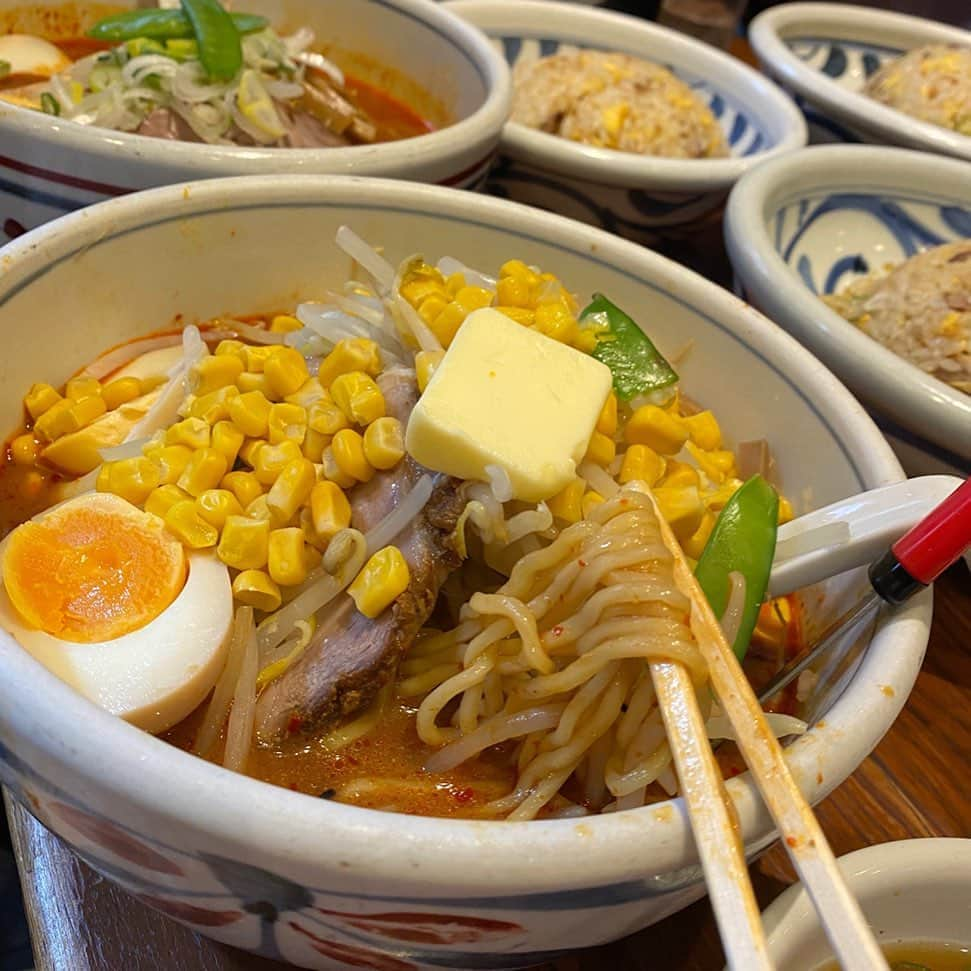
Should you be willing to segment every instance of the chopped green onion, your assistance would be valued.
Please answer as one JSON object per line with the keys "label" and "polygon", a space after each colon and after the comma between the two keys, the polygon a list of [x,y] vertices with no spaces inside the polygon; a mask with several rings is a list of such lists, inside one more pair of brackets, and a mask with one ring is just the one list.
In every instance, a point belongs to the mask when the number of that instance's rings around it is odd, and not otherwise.
{"label": "chopped green onion", "polygon": [[40,98],[41,108],[46,113],[55,116],[60,116],[61,112],[60,104],[54,96],[47,92],[43,92]]}
{"label": "chopped green onion", "polygon": [[10,62],[2,59],[0,59],[0,78],[7,76],[11,71],[11,66]]}

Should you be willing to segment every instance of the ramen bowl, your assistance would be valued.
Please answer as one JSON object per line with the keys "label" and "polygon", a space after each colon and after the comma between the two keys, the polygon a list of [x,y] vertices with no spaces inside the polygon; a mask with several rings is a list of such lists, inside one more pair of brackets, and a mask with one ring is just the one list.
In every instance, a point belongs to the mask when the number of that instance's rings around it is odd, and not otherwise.
{"label": "ramen bowl", "polygon": [[914,148],[971,160],[971,137],[925,122],[871,99],[863,93],[866,82],[882,65],[911,49],[928,44],[949,44],[971,47],[971,32],[921,17],[849,4],[801,2],[781,4],[759,14],[750,24],[749,39],[763,70],[794,96],[806,116],[813,142],[869,142]]}
{"label": "ramen bowl", "polygon": [[[432,0],[341,0],[324,4],[310,0],[251,0],[245,11],[264,15],[283,33],[310,26],[330,58],[363,80],[388,89],[437,126],[435,131],[411,139],[334,148],[274,148],[186,143],[96,128],[0,101],[0,242],[67,212],[136,190],[191,179],[250,174],[333,173],[388,177],[472,188],[479,187],[491,163],[508,112],[510,84],[506,65],[479,32]],[[15,0],[0,0],[0,32],[36,32],[55,39],[76,36],[107,12],[137,6],[131,2],[65,4],[60,0],[27,6]]]}
{"label": "ramen bowl", "polygon": [[741,293],[824,361],[874,412],[910,474],[940,471],[966,475],[971,464],[971,396],[944,383],[875,341],[823,303],[819,296],[838,291],[856,277],[904,260],[920,250],[971,236],[971,194],[966,163],[923,153],[866,146],[821,146],[772,162],[743,179],[730,198],[725,221],[726,243]]}
{"label": "ramen bowl", "polygon": [[[946,948],[957,958],[971,954],[971,914],[967,893],[967,874],[971,865],[971,840],[947,838],[905,840],[870,846],[838,858],[837,864],[881,946],[890,947],[919,942]],[[795,971],[812,971],[834,957],[804,887],[800,883],[786,890],[763,914],[769,954],[776,966]]]}
{"label": "ramen bowl", "polygon": [[[614,814],[516,823],[430,818],[369,810],[279,789],[204,762],[103,712],[65,686],[5,634],[0,636],[0,779],[41,822],[67,840],[85,861],[150,905],[221,941],[308,968],[511,968],[528,966],[569,950],[618,938],[680,909],[705,892],[684,806],[677,800]],[[427,255],[449,254],[478,267],[496,266],[513,256],[548,267],[581,293],[599,290],[637,311],[662,348],[696,344],[679,368],[687,388],[717,411],[732,441],[765,436],[773,443],[784,489],[801,510],[900,478],[902,469],[867,415],[831,374],[794,340],[734,296],[671,261],[577,222],[471,193],[383,180],[298,176],[216,180],[161,188],[100,204],[41,227],[7,246],[0,288],[0,325],[19,348],[1,364],[0,420],[12,430],[21,419],[21,393],[33,380],[63,381],[94,352],[165,326],[223,314],[267,312],[318,296],[347,278],[351,263],[328,242],[345,222],[393,260],[408,255],[419,238]],[[804,715],[814,726],[788,749],[790,765],[807,798],[818,801],[850,774],[888,729],[912,688],[927,641],[932,603],[927,591],[838,656],[830,673],[820,672]],[[745,774],[727,782],[750,856],[774,841],[773,826],[750,779]],[[806,602],[809,638],[861,590],[866,579],[851,573],[812,591]]]}
{"label": "ramen bowl", "polygon": [[551,54],[590,48],[630,54],[665,66],[697,92],[708,105],[724,133],[731,155],[725,158],[688,159],[652,157],[586,145],[510,121],[503,130],[499,166],[491,173],[488,191],[576,218],[643,243],[682,231],[716,208],[742,173],[763,160],[804,146],[808,135],[797,107],[774,84],[734,57],[676,31],[623,14],[573,4],[527,0],[513,4],[497,0],[452,0],[446,6],[484,31],[511,66]]}

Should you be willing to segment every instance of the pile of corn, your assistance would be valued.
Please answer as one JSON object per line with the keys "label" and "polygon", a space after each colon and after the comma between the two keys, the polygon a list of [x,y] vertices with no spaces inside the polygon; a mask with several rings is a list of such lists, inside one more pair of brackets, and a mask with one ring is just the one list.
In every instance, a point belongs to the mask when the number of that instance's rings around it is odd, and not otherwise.
{"label": "pile of corn", "polygon": [[[302,585],[333,537],[351,524],[351,508],[346,492],[381,470],[393,469],[405,454],[401,422],[385,413],[385,400],[375,380],[382,366],[375,342],[362,338],[339,341],[313,378],[301,353],[282,345],[254,346],[227,339],[194,366],[190,383],[193,390],[180,411],[183,418],[152,438],[138,456],[104,463],[98,473],[97,490],[111,492],[160,517],[169,529],[188,549],[214,548],[219,559],[235,571],[233,590],[236,601],[266,612],[279,608],[287,589]],[[14,456],[40,437],[55,441],[129,399],[144,390],[136,379],[124,378],[102,386],[92,378],[68,383],[63,399],[52,387],[35,385],[24,399],[34,428],[11,443]],[[375,617],[409,585],[408,567],[398,548],[388,546],[372,555],[349,590],[363,614]],[[272,330],[298,329],[295,318],[277,317]]]}

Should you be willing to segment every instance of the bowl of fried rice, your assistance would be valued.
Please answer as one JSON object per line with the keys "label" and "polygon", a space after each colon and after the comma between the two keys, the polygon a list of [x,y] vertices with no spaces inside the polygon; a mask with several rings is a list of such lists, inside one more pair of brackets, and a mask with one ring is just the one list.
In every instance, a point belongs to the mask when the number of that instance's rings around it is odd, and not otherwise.
{"label": "bowl of fried rice", "polygon": [[882,146],[817,146],[768,164],[743,179],[732,193],[726,212],[726,240],[739,292],[823,359],[872,410],[910,473],[947,470],[966,475],[971,467],[971,187],[965,162]]}
{"label": "bowl of fried rice", "polygon": [[676,31],[623,14],[546,0],[525,0],[515,4],[494,0],[452,0],[446,6],[485,32],[513,69],[513,108],[501,140],[499,165],[490,175],[490,192],[559,212],[644,243],[694,224],[722,203],[738,176],[763,160],[797,149],[807,142],[805,123],[792,102],[771,82],[734,57]]}

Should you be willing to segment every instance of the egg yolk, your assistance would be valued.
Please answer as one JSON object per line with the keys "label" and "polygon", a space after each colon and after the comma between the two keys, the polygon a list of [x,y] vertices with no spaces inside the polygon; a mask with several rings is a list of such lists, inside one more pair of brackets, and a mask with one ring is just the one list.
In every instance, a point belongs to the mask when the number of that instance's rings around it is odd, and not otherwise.
{"label": "egg yolk", "polygon": [[183,546],[166,530],[161,520],[140,510],[119,497],[106,494],[89,494],[70,501],[12,531],[3,558],[3,581],[11,602],[28,624],[62,640],[88,643],[114,639],[146,625],[174,601],[186,581],[186,564]]}

